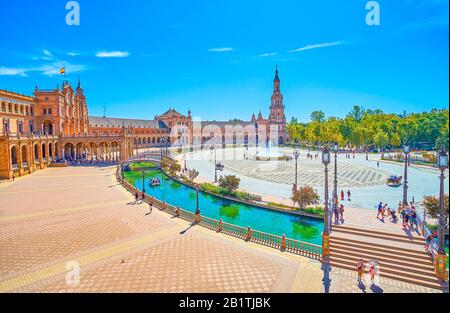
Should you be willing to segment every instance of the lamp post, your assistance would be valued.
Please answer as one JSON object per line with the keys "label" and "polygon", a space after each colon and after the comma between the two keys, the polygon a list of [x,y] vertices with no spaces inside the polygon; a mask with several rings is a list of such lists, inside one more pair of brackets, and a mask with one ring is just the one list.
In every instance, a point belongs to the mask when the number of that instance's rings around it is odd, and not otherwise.
{"label": "lamp post", "polygon": [[324,206],[324,230],[322,236],[322,245],[323,249],[322,254],[325,261],[327,262],[330,255],[329,239],[330,229],[329,218],[328,195],[328,166],[330,162],[330,152],[327,146],[325,146],[322,152],[322,162],[325,167],[324,172],[325,176],[324,187],[324,195],[325,199]]}
{"label": "lamp post", "polygon": [[295,180],[294,189],[297,190],[298,182],[298,160],[300,153],[298,150],[295,150],[293,154],[295,158]]}
{"label": "lamp post", "polygon": [[214,180],[216,184],[217,182],[217,161],[216,150],[213,144],[210,149],[214,151],[214,178],[215,176]]}
{"label": "lamp post", "polygon": [[142,193],[145,194],[145,172],[146,171],[142,170],[142,185],[143,185],[142,189]]}
{"label": "lamp post", "polygon": [[199,188],[200,187],[196,186],[196,209],[194,219],[194,223],[200,223],[201,218],[200,216],[199,199]]}
{"label": "lamp post", "polygon": [[333,205],[336,206],[337,206],[338,201],[337,188],[337,156],[339,148],[337,141],[336,143],[335,141],[333,145],[334,157],[334,175],[333,194]]}
{"label": "lamp post", "polygon": [[369,153],[367,146],[366,148],[366,152],[365,150],[366,154],[366,161],[368,161],[368,151]]}
{"label": "lamp post", "polygon": [[445,242],[444,235],[445,237],[445,228],[447,223],[444,210],[444,181],[445,179],[444,172],[448,167],[448,155],[443,146],[437,156],[437,164],[441,172],[440,175],[440,184],[439,207],[439,213],[438,236],[438,254],[436,260],[436,274],[439,279],[446,280],[446,253],[444,248]]}
{"label": "lamp post", "polygon": [[403,148],[403,150],[405,157],[404,176],[403,195],[403,204],[406,205],[408,204],[407,190],[408,188],[407,173],[408,159],[408,155],[410,152],[410,148],[408,144],[405,144]]}

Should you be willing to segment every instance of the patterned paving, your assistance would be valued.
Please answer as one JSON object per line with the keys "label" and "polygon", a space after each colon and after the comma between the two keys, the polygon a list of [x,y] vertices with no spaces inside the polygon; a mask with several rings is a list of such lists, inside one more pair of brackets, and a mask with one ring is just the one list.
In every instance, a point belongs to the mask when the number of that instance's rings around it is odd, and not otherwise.
{"label": "patterned paving", "polygon": [[[132,196],[114,181],[113,168],[50,168],[0,185],[0,292],[242,292],[323,292],[321,263],[319,262],[214,232],[198,226],[191,227],[187,222],[156,210],[149,214],[146,204],[133,204]],[[343,270],[332,270],[331,292],[362,292],[355,288],[355,273]],[[425,288],[382,279],[382,288],[387,292],[429,292]],[[80,266],[80,285],[74,286],[66,284],[67,262],[76,261]]]}
{"label": "patterned paving", "polygon": [[[254,178],[261,179],[276,183],[291,184],[295,179],[295,161],[264,161],[242,160],[226,160],[222,162],[229,170]],[[339,186],[343,188],[352,187],[360,187],[384,184],[388,173],[380,170],[371,168],[356,164],[352,164],[351,160],[346,160],[340,156],[338,170]],[[320,160],[308,160],[304,157],[300,157],[298,163],[298,179],[301,184],[313,186],[323,186],[323,166]],[[329,172],[330,178],[334,173],[331,166]]]}

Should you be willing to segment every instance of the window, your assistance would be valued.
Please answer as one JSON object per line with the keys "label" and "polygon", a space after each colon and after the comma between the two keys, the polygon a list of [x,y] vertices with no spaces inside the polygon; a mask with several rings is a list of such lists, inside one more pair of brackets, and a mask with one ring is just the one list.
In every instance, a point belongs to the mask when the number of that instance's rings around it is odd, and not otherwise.
{"label": "window", "polygon": [[12,106],[10,102],[8,105],[8,112],[11,113],[12,111]]}
{"label": "window", "polygon": [[48,108],[47,112],[48,114],[52,114],[52,109],[50,108]]}
{"label": "window", "polygon": [[5,103],[2,103],[1,106],[2,112],[5,112],[6,110],[6,108]]}
{"label": "window", "polygon": [[49,97],[45,97],[45,101],[48,101],[49,99]]}
{"label": "window", "polygon": [[33,115],[33,109],[34,108],[30,107],[30,115]]}
{"label": "window", "polygon": [[44,115],[47,114],[47,109],[45,108],[44,107],[43,112]]}

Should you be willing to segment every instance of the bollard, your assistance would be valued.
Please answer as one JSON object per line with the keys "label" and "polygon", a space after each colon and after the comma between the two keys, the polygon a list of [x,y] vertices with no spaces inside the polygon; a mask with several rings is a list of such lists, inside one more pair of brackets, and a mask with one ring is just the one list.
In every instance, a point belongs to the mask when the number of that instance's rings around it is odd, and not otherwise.
{"label": "bollard", "polygon": [[250,226],[249,226],[247,230],[247,236],[246,240],[249,241],[252,239],[252,230]]}
{"label": "bollard", "polygon": [[218,228],[218,232],[221,232],[223,227],[223,222],[222,217],[219,221]]}
{"label": "bollard", "polygon": [[282,235],[281,246],[281,251],[284,251],[286,248],[286,235],[284,234]]}
{"label": "bollard", "polygon": [[179,217],[181,215],[181,211],[179,207],[177,208],[176,208],[175,212],[177,217]]}

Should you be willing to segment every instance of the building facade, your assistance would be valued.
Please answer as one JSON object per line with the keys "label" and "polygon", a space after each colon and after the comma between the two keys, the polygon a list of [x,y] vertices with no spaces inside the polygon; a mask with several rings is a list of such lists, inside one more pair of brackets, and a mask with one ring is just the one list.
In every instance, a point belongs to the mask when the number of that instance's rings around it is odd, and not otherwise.
{"label": "building facade", "polygon": [[[51,165],[65,164],[66,160],[75,160],[113,162],[127,159],[143,148],[171,146],[202,145],[214,138],[216,143],[229,144],[249,143],[252,136],[255,143],[269,142],[283,144],[289,140],[286,130],[286,120],[283,99],[280,88],[280,81],[277,68],[274,78],[269,117],[264,119],[260,111],[257,118],[253,115],[249,121],[234,120],[224,121],[193,121],[190,110],[185,116],[172,108],[151,120],[145,120],[89,116],[86,98],[80,81],[75,89],[66,81],[55,89],[45,90],[36,87],[32,97],[0,89],[0,178],[10,178],[28,174]],[[276,138],[269,138],[270,133],[276,133]]]}

